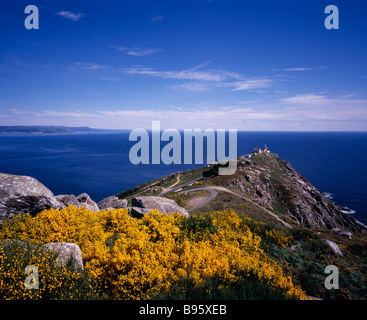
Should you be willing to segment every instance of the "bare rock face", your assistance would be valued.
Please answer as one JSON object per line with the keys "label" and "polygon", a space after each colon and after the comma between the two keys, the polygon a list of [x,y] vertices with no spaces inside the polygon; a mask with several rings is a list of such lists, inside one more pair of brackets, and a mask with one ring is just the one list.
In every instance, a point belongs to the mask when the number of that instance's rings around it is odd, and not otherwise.
{"label": "bare rock face", "polygon": [[128,203],[129,202],[125,199],[119,199],[119,198],[115,196],[111,196],[111,197],[106,198],[97,203],[100,210],[117,209],[122,208],[126,208]]}
{"label": "bare rock face", "polygon": [[76,195],[58,195],[54,197],[58,200],[58,201],[62,203],[66,206],[72,205],[73,206],[80,207],[80,203],[79,202],[75,196]]}
{"label": "bare rock face", "polygon": [[80,207],[85,207],[89,210],[96,212],[100,211],[100,210],[96,202],[95,202],[90,198],[88,194],[84,193],[82,193],[82,194],[76,197],[80,205]]}
{"label": "bare rock face", "polygon": [[60,243],[49,243],[42,246],[46,250],[51,250],[58,254],[57,255],[57,261],[62,265],[67,264],[69,260],[70,261],[71,261],[73,269],[79,269],[84,270],[82,253],[81,252],[80,247],[74,243],[67,243],[64,242]]}
{"label": "bare rock face", "polygon": [[169,215],[174,212],[178,212],[186,217],[190,217],[188,213],[185,209],[181,207],[173,200],[161,197],[153,196],[144,196],[140,197],[136,197],[132,198],[132,207],[131,211],[132,215],[138,217],[143,215],[149,212],[154,209],[157,209],[161,213],[166,213]]}
{"label": "bare rock face", "polygon": [[37,180],[28,176],[23,176],[0,173],[0,224],[6,219],[17,215],[21,213],[28,214],[37,214],[45,209],[54,208],[61,209],[65,206],[58,201],[50,190]]}
{"label": "bare rock face", "polygon": [[322,228],[327,229],[340,228],[358,232],[367,231],[367,226],[355,219],[350,215],[346,213],[328,199],[325,194],[316,188],[287,162],[281,159],[275,153],[268,153],[264,154],[258,154],[251,157],[251,162],[243,160],[239,166],[235,176],[226,178],[220,177],[217,179],[232,179],[227,182],[235,187],[246,197],[251,199],[266,208],[276,213],[280,216],[287,217],[303,227],[308,228]]}
{"label": "bare rock face", "polygon": [[131,207],[129,207],[129,211],[132,216],[138,218],[139,218],[145,215],[145,214],[149,214],[153,209],[149,208]]}

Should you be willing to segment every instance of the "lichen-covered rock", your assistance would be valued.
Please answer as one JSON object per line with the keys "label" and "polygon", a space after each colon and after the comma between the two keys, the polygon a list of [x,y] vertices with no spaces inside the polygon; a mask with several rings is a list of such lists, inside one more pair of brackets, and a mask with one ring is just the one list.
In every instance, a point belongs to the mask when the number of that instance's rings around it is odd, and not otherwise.
{"label": "lichen-covered rock", "polygon": [[128,201],[125,199],[119,199],[119,198],[115,196],[111,196],[102,200],[97,204],[100,210],[114,209],[125,208],[127,207]]}
{"label": "lichen-covered rock", "polygon": [[343,237],[345,237],[351,239],[353,234],[351,232],[345,231],[340,231],[338,234]]}
{"label": "lichen-covered rock", "polygon": [[70,206],[68,205],[74,206],[78,208],[86,207],[87,209],[95,212],[100,211],[100,209],[96,202],[93,201],[88,194],[84,193],[82,193],[82,194],[76,197],[75,195],[57,195],[55,198],[60,202],[66,206]]}
{"label": "lichen-covered rock", "polygon": [[148,209],[143,212],[149,212],[153,209],[157,209],[161,213],[166,213],[169,215],[174,212],[178,212],[186,217],[190,217],[188,213],[185,209],[181,207],[173,200],[161,197],[153,196],[144,196],[140,197],[136,197],[132,198],[132,205],[133,207],[132,212],[134,209],[134,207]]}
{"label": "lichen-covered rock", "polygon": [[330,240],[324,239],[326,240],[322,240],[322,242],[326,243],[331,249],[335,255],[338,255],[343,256],[343,254],[340,249],[338,245],[334,242]]}
{"label": "lichen-covered rock", "polygon": [[65,265],[66,264],[70,261],[72,265],[72,266],[75,270],[78,269],[84,270],[82,253],[81,252],[80,247],[74,243],[68,243],[63,242],[59,243],[49,243],[42,246],[46,250],[50,250],[54,251],[57,255],[57,260],[61,265]]}
{"label": "lichen-covered rock", "polygon": [[95,212],[101,211],[100,210],[96,202],[95,202],[90,198],[88,194],[84,193],[82,193],[82,194],[76,197],[76,198],[79,203],[79,207],[85,207],[89,210]]}
{"label": "lichen-covered rock", "polygon": [[61,209],[65,206],[57,200],[51,191],[36,179],[28,176],[23,176],[0,173],[0,223],[7,219],[22,213],[27,214],[35,214],[40,212],[45,209],[54,208]]}
{"label": "lichen-covered rock", "polygon": [[54,197],[58,200],[58,201],[62,203],[66,206],[73,205],[71,206],[81,207],[79,202],[75,196],[76,195],[58,195]]}
{"label": "lichen-covered rock", "polygon": [[136,218],[140,218],[144,216],[146,214],[150,213],[153,209],[142,208],[138,207],[129,207],[129,212],[131,215],[132,216]]}

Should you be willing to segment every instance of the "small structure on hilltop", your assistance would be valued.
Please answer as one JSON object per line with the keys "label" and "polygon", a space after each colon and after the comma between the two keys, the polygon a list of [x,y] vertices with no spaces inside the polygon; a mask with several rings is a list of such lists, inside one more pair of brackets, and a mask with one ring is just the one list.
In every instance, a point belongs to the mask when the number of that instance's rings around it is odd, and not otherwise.
{"label": "small structure on hilltop", "polygon": [[270,150],[267,148],[266,143],[263,148],[254,148],[252,153],[251,154],[247,154],[242,157],[245,158],[250,158],[255,155],[257,154],[266,153],[270,153]]}
{"label": "small structure on hilltop", "polygon": [[254,148],[252,153],[255,154],[266,153],[270,153],[270,150],[267,148],[266,143],[263,148]]}

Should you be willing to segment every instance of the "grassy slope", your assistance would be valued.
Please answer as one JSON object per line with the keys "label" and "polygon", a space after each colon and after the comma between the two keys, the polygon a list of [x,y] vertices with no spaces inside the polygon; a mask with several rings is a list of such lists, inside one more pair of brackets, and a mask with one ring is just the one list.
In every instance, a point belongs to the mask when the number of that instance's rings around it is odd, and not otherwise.
{"label": "grassy slope", "polygon": [[[366,234],[354,234],[352,239],[345,238],[334,232],[326,230],[300,229],[293,223],[293,230],[288,230],[264,210],[241,198],[226,192],[218,192],[217,196],[208,204],[193,211],[189,214],[199,214],[203,212],[219,211],[229,209],[233,210],[240,214],[246,215],[258,222],[263,222],[270,226],[283,230],[293,236],[293,247],[280,248],[273,246],[265,246],[264,250],[274,259],[280,263],[283,269],[289,275],[306,290],[308,294],[326,299],[367,299],[367,281],[366,277],[367,271],[367,239]],[[177,173],[168,177],[156,180],[126,191],[117,195],[122,198],[136,195],[158,195],[161,190],[173,184],[177,179]],[[237,192],[230,183],[233,179],[240,178],[240,174],[236,172],[235,176],[220,176],[205,178],[198,184],[183,189],[187,189],[208,186],[223,186]],[[325,267],[331,264],[335,265],[339,268],[340,280],[340,290],[326,290],[324,286],[325,275],[324,271]],[[179,174],[181,181],[176,187],[201,176],[207,168],[202,167]],[[344,254],[343,257],[335,256],[326,245],[321,242],[322,239],[328,239],[337,243]],[[271,177],[274,182],[281,181],[280,177],[284,172],[274,169],[271,173]],[[278,206],[273,207],[273,211],[281,215],[283,209],[283,204],[280,200]],[[150,190],[152,186],[159,188],[155,193]],[[263,160],[260,156],[256,164],[261,165]],[[191,196],[187,196],[183,199],[185,205]],[[199,195],[192,191],[191,197],[195,197]]]}

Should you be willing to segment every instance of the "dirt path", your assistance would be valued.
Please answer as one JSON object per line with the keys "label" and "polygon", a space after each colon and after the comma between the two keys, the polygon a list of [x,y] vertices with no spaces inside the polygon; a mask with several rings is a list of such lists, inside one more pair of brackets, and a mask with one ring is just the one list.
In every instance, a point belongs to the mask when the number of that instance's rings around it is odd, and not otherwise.
{"label": "dirt path", "polygon": [[186,206],[185,206],[187,211],[191,211],[192,210],[200,205],[201,206],[204,201],[207,200],[208,197],[206,196],[199,196],[201,197],[196,197],[189,200],[187,202]]}
{"label": "dirt path", "polygon": [[180,175],[177,176],[177,181],[173,184],[162,190],[162,192],[158,195],[161,196],[169,192],[170,192],[171,189],[175,186],[181,181],[180,179]]}
{"label": "dirt path", "polygon": [[276,214],[269,210],[263,207],[252,200],[245,197],[224,187],[220,186],[211,186],[209,187],[200,187],[193,189],[188,190],[179,192],[180,193],[184,193],[194,191],[203,190],[207,190],[211,191],[211,195],[194,207],[187,210],[188,211],[192,211],[198,208],[203,206],[213,199],[217,194],[216,190],[227,192],[235,195],[245,200],[250,202],[254,205],[262,209],[281,223],[286,227],[292,229],[292,226],[283,220]]}
{"label": "dirt path", "polygon": [[195,198],[192,200],[201,199],[201,202],[199,202],[193,207],[189,209],[187,209],[188,212],[192,211],[198,208],[203,206],[213,199],[217,194],[217,192],[213,189],[205,187],[201,187],[203,188],[197,188],[184,191],[178,192],[179,194],[183,193],[192,192],[190,191],[207,190],[211,192],[211,194],[207,197],[201,197]]}
{"label": "dirt path", "polygon": [[[173,188],[171,186],[163,190],[159,195],[159,196],[163,196],[168,193],[171,192],[175,192],[184,187],[191,185],[196,182],[203,179],[203,177],[199,177],[201,178],[198,178],[183,184],[177,187]],[[176,185],[180,182],[178,182],[173,185]]]}

